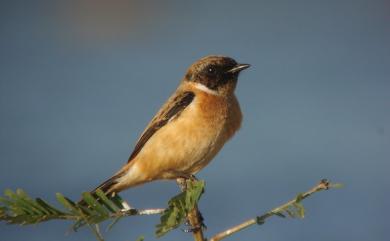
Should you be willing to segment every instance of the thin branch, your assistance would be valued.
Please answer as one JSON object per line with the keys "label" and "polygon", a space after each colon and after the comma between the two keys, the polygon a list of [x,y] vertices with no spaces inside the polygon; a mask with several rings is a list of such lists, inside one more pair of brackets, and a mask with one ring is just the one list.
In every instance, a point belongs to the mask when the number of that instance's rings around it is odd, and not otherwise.
{"label": "thin branch", "polygon": [[[105,241],[100,231],[100,228],[98,224],[92,225],[94,224],[88,224],[90,223],[86,222],[87,227],[89,227],[89,228],[94,235],[97,240],[100,241]],[[81,214],[83,219],[86,220],[87,220],[86,217],[82,214]]]}
{"label": "thin branch", "polygon": [[[121,218],[129,216],[142,216],[157,215],[161,214],[166,210],[163,208],[157,208],[153,209],[137,209],[121,210],[117,212],[109,214],[109,219],[114,219]],[[66,213],[62,214],[50,214],[40,217],[39,221],[35,222],[36,223],[44,222],[52,220],[68,220],[79,221],[82,219],[87,220],[87,217],[83,216],[79,216],[83,213],[78,214],[80,215],[75,214]],[[10,224],[13,222],[7,222]]]}
{"label": "thin branch", "polygon": [[212,241],[219,241],[228,237],[234,234],[255,224],[261,224],[265,223],[265,220],[275,215],[280,216],[284,216],[282,213],[291,206],[299,204],[299,202],[317,192],[324,190],[329,190],[327,189],[337,186],[332,184],[328,180],[324,179],[321,182],[311,189],[286,203],[280,206],[275,208],[264,214],[255,218],[250,219],[240,224],[230,228],[216,235],[209,240]]}
{"label": "thin branch", "polygon": [[115,218],[129,216],[139,216],[152,215],[156,215],[161,214],[166,210],[162,208],[157,208],[155,209],[134,209],[124,210],[114,213],[110,214],[110,218]]}
{"label": "thin branch", "polygon": [[[203,222],[198,209],[198,205],[196,203],[194,207],[189,213],[188,212],[187,219],[193,230],[191,230],[195,241],[205,241],[205,240],[202,227]],[[179,178],[178,180],[177,178],[177,183],[182,191],[185,191],[187,187],[187,180],[183,178]]]}
{"label": "thin branch", "polygon": [[[0,220],[5,221],[11,224],[32,224],[55,219],[74,220],[75,223],[72,228],[76,230],[86,224],[100,241],[104,240],[97,225],[97,224],[105,220],[110,219],[114,220],[110,227],[117,222],[120,218],[128,216],[151,215],[155,215],[162,214],[161,219],[161,224],[157,225],[156,235],[161,236],[173,229],[177,228],[182,222],[185,216],[192,227],[193,236],[196,241],[206,241],[202,229],[203,219],[198,209],[197,203],[202,193],[204,186],[204,182],[194,182],[190,180],[178,179],[177,181],[183,192],[170,200],[168,209],[157,208],[155,209],[129,209],[123,208],[129,205],[119,205],[124,202],[118,195],[116,199],[110,199],[101,191],[96,192],[97,198],[88,193],[83,193],[83,199],[89,206],[82,206],[76,203],[59,193],[56,194],[57,199],[67,211],[65,211],[56,208],[39,198],[32,198],[19,188],[14,192],[9,189],[5,191],[5,197],[0,197]],[[299,195],[294,199],[260,216],[248,220],[240,224],[218,234],[208,241],[218,241],[255,224],[264,224],[267,219],[273,216],[286,217],[287,215],[293,217],[304,217],[304,209],[300,202],[316,192],[339,186],[331,183],[323,179],[320,183],[308,191]]]}
{"label": "thin branch", "polygon": [[190,224],[194,229],[192,232],[193,232],[194,240],[197,241],[203,241],[205,240],[203,232],[202,221],[200,215],[199,215],[200,213],[197,205],[195,205],[193,210],[189,213],[188,214],[188,220]]}
{"label": "thin branch", "polygon": [[101,235],[100,226],[97,224],[93,225],[95,226],[89,225],[87,226],[90,226],[91,229],[98,241],[104,241],[104,238],[102,234]]}
{"label": "thin branch", "polygon": [[[115,213],[111,213],[109,217],[110,218],[117,218],[129,216],[141,216],[154,215],[158,215],[163,213],[165,209],[161,208],[156,208],[154,209],[136,209],[122,210]],[[40,221],[41,222],[47,221],[55,219],[68,220],[76,220],[76,221],[80,220],[80,215],[75,215],[65,214],[63,215],[51,215],[53,216],[48,215],[42,218]]]}

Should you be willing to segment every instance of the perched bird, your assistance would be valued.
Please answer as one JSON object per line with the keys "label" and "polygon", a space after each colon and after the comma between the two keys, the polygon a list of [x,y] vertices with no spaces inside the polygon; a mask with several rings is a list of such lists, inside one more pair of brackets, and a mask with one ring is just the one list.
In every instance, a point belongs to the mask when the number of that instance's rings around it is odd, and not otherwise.
{"label": "perched bird", "polygon": [[138,141],[126,164],[113,176],[95,189],[94,192],[99,188],[107,194],[115,194],[128,188],[156,180],[166,179],[189,178],[203,168],[213,159],[223,146],[235,133],[241,127],[242,115],[238,101],[234,93],[239,73],[250,66],[249,64],[238,64],[234,59],[223,56],[207,56],[197,61],[191,65],[177,89],[157,113],[145,129]]}

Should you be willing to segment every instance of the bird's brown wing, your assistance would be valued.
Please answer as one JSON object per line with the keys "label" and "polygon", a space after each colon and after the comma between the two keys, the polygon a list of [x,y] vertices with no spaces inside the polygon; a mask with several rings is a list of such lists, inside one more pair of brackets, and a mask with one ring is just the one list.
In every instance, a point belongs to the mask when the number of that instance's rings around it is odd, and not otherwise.
{"label": "bird's brown wing", "polygon": [[180,114],[193,100],[195,96],[194,92],[188,91],[183,91],[185,92],[180,92],[173,96],[168,100],[166,104],[156,115],[152,120],[143,133],[139,139],[133,151],[128,160],[128,163],[132,161],[142,149],[149,139],[160,129],[164,126],[170,121],[180,115]]}

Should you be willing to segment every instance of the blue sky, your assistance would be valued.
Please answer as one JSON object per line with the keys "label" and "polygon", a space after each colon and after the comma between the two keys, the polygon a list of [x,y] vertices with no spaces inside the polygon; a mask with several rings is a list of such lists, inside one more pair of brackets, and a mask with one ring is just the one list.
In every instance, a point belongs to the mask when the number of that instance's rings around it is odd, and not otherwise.
{"label": "blue sky", "polygon": [[[54,201],[54,194],[59,191],[75,199],[109,177],[125,163],[137,138],[155,112],[176,87],[188,66],[198,58],[211,54],[227,55],[253,66],[240,76],[237,93],[244,115],[243,127],[208,167],[198,175],[207,182],[206,192],[200,203],[208,227],[207,236],[263,212],[307,189],[324,177],[345,184],[343,189],[318,194],[305,202],[307,217],[303,220],[273,220],[261,227],[252,228],[234,236],[230,240],[310,240],[387,240],[388,222],[387,217],[390,148],[390,58],[389,2],[376,0],[299,1],[169,1],[161,2],[143,1],[48,1],[0,1],[0,189],[21,187],[33,195]],[[40,225],[22,228],[0,224],[0,234],[3,240],[92,240],[94,236],[86,230],[66,236],[68,224],[63,222],[50,222]],[[137,207],[163,207],[169,198],[178,192],[174,182],[157,182],[123,192],[123,197]],[[153,233],[158,217],[139,217],[123,220],[110,232],[106,234],[107,240],[135,240],[141,233],[149,240],[155,240]],[[160,240],[191,240],[190,235],[175,230]]]}

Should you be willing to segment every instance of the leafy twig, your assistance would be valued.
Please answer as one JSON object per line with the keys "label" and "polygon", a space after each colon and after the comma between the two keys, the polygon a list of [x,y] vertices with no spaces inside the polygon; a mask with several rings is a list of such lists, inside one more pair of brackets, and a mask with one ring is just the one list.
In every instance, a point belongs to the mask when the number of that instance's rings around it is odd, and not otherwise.
{"label": "leafy twig", "polygon": [[[192,209],[191,208],[187,214],[187,219],[192,229],[193,236],[195,241],[203,241],[205,240],[203,232],[203,219],[200,215],[200,212],[198,208],[197,202],[195,202]],[[180,178],[182,179],[177,179],[177,182],[179,186],[182,191],[187,191],[187,189],[193,185],[193,181],[184,179]],[[201,188],[203,189],[199,189],[200,193],[199,192],[199,197],[204,191],[204,186]]]}
{"label": "leafy twig", "polygon": [[304,218],[304,209],[300,202],[315,193],[323,190],[327,190],[331,188],[339,187],[339,184],[331,184],[328,180],[324,179],[321,182],[307,192],[300,194],[295,198],[284,204],[280,206],[275,208],[264,214],[255,218],[250,219],[240,224],[230,228],[216,235],[209,240],[212,241],[218,241],[226,238],[238,232],[251,226],[256,224],[260,225],[264,224],[267,219],[273,216],[286,217],[286,214],[291,217],[295,217]]}
{"label": "leafy twig", "polygon": [[[178,227],[187,219],[192,227],[194,227],[193,234],[195,241],[205,241],[202,228],[202,219],[197,204],[203,192],[205,183],[201,181],[188,180],[179,182],[183,192],[170,199],[167,209],[148,209],[142,210],[126,208],[125,201],[119,196],[107,197],[103,192],[99,190],[93,195],[89,193],[83,193],[83,204],[78,203],[73,201],[59,193],[56,194],[57,200],[63,207],[62,210],[55,207],[40,198],[33,199],[27,193],[20,189],[15,192],[9,189],[4,192],[4,197],[0,197],[0,221],[4,221],[10,224],[16,224],[25,225],[43,222],[55,219],[70,220],[75,222],[72,227],[75,230],[81,227],[86,226],[90,228],[99,241],[103,241],[98,224],[106,220],[112,219],[114,222],[110,227],[123,217],[129,216],[161,214],[161,223],[157,225],[156,234],[159,237]],[[304,208],[300,202],[313,194],[320,191],[340,186],[331,183],[324,179],[317,185],[308,191],[299,195],[295,198],[284,204],[260,216],[248,220],[240,224],[226,230],[212,237],[209,241],[218,241],[255,224],[263,225],[268,218],[273,216],[277,216],[285,218],[286,216],[304,218]]]}
{"label": "leafy twig", "polygon": [[157,225],[156,236],[160,237],[164,235],[168,232],[179,227],[185,220],[191,214],[195,208],[200,198],[204,188],[204,181],[191,181],[186,182],[186,188],[183,188],[183,192],[177,195],[169,200],[168,207],[160,217],[161,223]]}
{"label": "leafy twig", "polygon": [[98,225],[99,223],[109,219],[113,219],[117,221],[121,218],[127,216],[152,215],[164,213],[165,209],[146,209],[142,210],[134,209],[124,209],[123,200],[118,196],[108,198],[104,193],[98,190],[94,196],[89,193],[82,193],[84,204],[77,203],[59,193],[56,194],[57,200],[63,207],[64,211],[39,198],[33,199],[27,193],[20,189],[18,189],[14,192],[8,189],[4,191],[4,197],[0,197],[0,220],[12,224],[16,224],[25,225],[34,224],[56,219],[75,221],[71,228],[74,230],[84,226],[88,227],[99,241],[104,241]]}
{"label": "leafy twig", "polygon": [[71,229],[76,230],[84,226],[88,226],[99,241],[104,240],[97,225],[104,221],[112,219],[113,221],[109,229],[118,221],[122,218],[128,216],[152,215],[161,214],[161,223],[157,226],[156,235],[161,236],[178,227],[183,223],[187,215],[193,210],[200,198],[204,187],[204,181],[195,181],[188,184],[188,188],[184,191],[171,199],[167,209],[158,208],[156,209],[126,209],[125,201],[118,195],[111,197],[107,197],[101,190],[97,190],[95,194],[87,193],[82,193],[82,202],[75,202],[59,193],[56,194],[57,200],[62,206],[62,210],[53,206],[47,202],[39,198],[34,199],[22,190],[18,189],[14,192],[8,189],[4,192],[5,196],[0,198],[0,221],[4,221],[10,224],[16,224],[25,225],[34,224],[56,219],[75,221]]}

